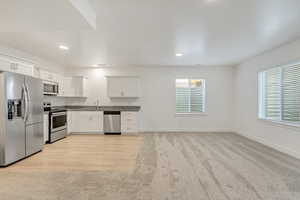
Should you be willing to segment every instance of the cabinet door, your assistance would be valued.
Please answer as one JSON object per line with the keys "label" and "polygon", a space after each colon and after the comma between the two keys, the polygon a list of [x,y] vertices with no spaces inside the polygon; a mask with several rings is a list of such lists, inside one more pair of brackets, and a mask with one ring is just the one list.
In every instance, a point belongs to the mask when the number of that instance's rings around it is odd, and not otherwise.
{"label": "cabinet door", "polygon": [[125,97],[138,97],[139,95],[139,79],[137,78],[124,78],[122,81],[122,90]]}
{"label": "cabinet door", "polygon": [[127,119],[126,112],[121,112],[121,131],[122,135],[123,133],[127,133]]}
{"label": "cabinet door", "polygon": [[25,75],[29,76],[33,76],[33,65],[26,65],[24,64],[11,62],[10,65],[10,66],[8,71],[16,73]]}
{"label": "cabinet door", "polygon": [[67,113],[67,131],[68,135],[69,135],[74,132],[74,127],[75,121],[71,118],[73,118],[73,113],[75,112],[69,111]]}
{"label": "cabinet door", "polygon": [[70,77],[64,77],[63,82],[64,92],[64,96],[71,97],[69,96],[74,96],[74,89],[72,85],[72,78]]}
{"label": "cabinet door", "polygon": [[121,97],[128,98],[135,98],[139,97],[139,78],[135,77],[108,77],[107,80],[107,86],[108,96],[114,98],[114,97],[119,98],[123,98]]}
{"label": "cabinet door", "polygon": [[111,97],[122,97],[124,96],[122,84],[123,84],[122,78],[113,77],[109,77],[108,79],[107,77],[107,88],[108,96]]}
{"label": "cabinet door", "polygon": [[[48,72],[43,70],[40,70],[40,78],[43,80],[48,80],[49,82],[49,79]],[[51,81],[51,80],[50,79],[50,81]]]}
{"label": "cabinet door", "polygon": [[65,92],[64,79],[64,77],[60,75],[57,75],[58,90],[59,88],[58,95],[60,96],[64,96]]}
{"label": "cabinet door", "polygon": [[88,95],[87,88],[88,90],[87,85],[87,78],[83,78],[82,81],[82,97],[87,97]]}
{"label": "cabinet door", "polygon": [[82,127],[81,123],[82,123],[80,112],[74,111],[70,112],[68,112],[68,117],[67,115],[68,121],[68,133],[77,133],[81,132]]}
{"label": "cabinet door", "polygon": [[121,132],[126,134],[127,133],[138,133],[138,112],[122,112],[121,115]]}
{"label": "cabinet door", "polygon": [[86,90],[85,86],[86,82],[86,78],[82,77],[83,76],[79,76],[77,77],[72,77],[72,85],[74,89],[74,96],[77,97],[85,97],[86,91],[84,90]]}
{"label": "cabinet door", "polygon": [[20,63],[11,63],[14,64],[18,67],[17,68],[15,72],[18,73],[30,76],[33,76],[33,70],[34,66],[33,65],[29,65],[28,63],[28,65]]}
{"label": "cabinet door", "polygon": [[0,59],[0,71],[10,71],[10,62],[5,60]]}
{"label": "cabinet door", "polygon": [[0,54],[0,71],[5,71],[17,73],[25,75],[32,76],[34,75],[34,65],[31,63],[29,63],[23,62],[15,58],[8,57],[2,56]]}
{"label": "cabinet door", "polygon": [[49,115],[48,114],[44,114],[44,143],[46,143],[49,139]]}
{"label": "cabinet door", "polygon": [[86,78],[82,77],[64,77],[62,82],[63,86],[63,95],[61,96],[72,97],[85,97],[86,93],[86,90],[85,86]]}
{"label": "cabinet door", "polygon": [[99,132],[100,130],[100,112],[92,111],[90,112],[82,112],[81,114],[84,120],[82,121],[85,121],[85,125],[82,126],[83,130],[81,131],[89,133],[94,132]]}
{"label": "cabinet door", "polygon": [[99,128],[99,132],[102,133],[104,132],[104,125],[103,127],[104,119],[104,112],[102,111],[97,112],[99,113],[99,123],[100,121]]}
{"label": "cabinet door", "polygon": [[44,80],[53,82],[57,82],[57,75],[54,73],[49,72],[44,70],[40,70],[40,78]]}
{"label": "cabinet door", "polygon": [[70,120],[68,121],[69,125],[68,126],[69,128],[69,132],[78,133],[102,133],[103,131],[103,112],[93,111],[75,111],[70,113]]}

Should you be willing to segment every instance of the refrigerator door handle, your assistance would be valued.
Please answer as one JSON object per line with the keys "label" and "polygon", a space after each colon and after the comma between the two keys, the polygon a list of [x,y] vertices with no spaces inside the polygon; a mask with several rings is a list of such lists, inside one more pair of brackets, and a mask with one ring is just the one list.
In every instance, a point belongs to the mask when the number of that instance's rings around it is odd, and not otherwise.
{"label": "refrigerator door handle", "polygon": [[28,102],[26,103],[29,103],[30,99],[28,86],[26,84],[25,87],[27,96],[27,100]]}
{"label": "refrigerator door handle", "polygon": [[22,85],[22,89],[21,93],[22,97],[21,95],[22,103],[23,106],[22,107],[22,117],[25,122],[26,120],[25,121],[26,117],[26,96],[25,85]]}
{"label": "refrigerator door handle", "polygon": [[25,86],[27,98],[26,107],[27,108],[26,115],[26,122],[28,120],[29,114],[29,103],[30,99],[28,87],[26,84]]}
{"label": "refrigerator door handle", "polygon": [[24,117],[24,121],[27,121],[28,115],[28,98],[27,89],[25,85],[23,85],[24,97],[25,101],[24,102],[24,108],[25,106],[24,111],[25,109]]}

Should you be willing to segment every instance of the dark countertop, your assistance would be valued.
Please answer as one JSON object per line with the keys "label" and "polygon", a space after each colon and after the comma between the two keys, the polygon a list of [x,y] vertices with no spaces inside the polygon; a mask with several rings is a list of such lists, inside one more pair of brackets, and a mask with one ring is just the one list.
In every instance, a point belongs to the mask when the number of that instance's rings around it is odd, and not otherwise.
{"label": "dark countertop", "polygon": [[58,109],[64,109],[70,111],[122,111],[133,112],[137,112],[142,108],[139,106],[55,106],[51,108]]}

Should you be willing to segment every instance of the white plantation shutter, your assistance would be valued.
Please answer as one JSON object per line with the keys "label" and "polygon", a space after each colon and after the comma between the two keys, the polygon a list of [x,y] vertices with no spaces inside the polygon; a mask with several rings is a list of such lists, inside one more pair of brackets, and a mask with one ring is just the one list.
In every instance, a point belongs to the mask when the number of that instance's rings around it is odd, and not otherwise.
{"label": "white plantation shutter", "polygon": [[286,121],[295,122],[299,121],[300,119],[300,65],[295,65],[297,66],[294,66],[283,68],[283,86],[282,84],[283,92],[283,97],[282,102],[283,100],[282,107],[283,105],[282,114],[283,112],[282,120]]}
{"label": "white plantation shutter", "polygon": [[268,119],[276,120],[280,120],[281,116],[281,69],[279,68],[274,68],[274,69],[266,71],[265,74],[265,86],[266,84],[265,93],[265,106],[266,111],[265,112]]}
{"label": "white plantation shutter", "polygon": [[205,84],[204,80],[196,79],[176,79],[176,113],[197,113],[204,112],[204,106],[205,88]]}
{"label": "white plantation shutter", "polygon": [[290,65],[292,66],[277,67],[260,73],[260,117],[273,120],[279,121],[283,121],[293,123],[300,123],[300,65]]}

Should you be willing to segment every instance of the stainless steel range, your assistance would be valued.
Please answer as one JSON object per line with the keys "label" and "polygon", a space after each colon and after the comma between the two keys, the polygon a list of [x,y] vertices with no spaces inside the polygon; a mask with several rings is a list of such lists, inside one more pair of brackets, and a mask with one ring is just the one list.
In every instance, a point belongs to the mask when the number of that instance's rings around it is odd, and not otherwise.
{"label": "stainless steel range", "polygon": [[67,135],[67,114],[66,110],[60,109],[51,109],[51,111],[49,113],[49,143],[52,143],[61,139],[65,138]]}

